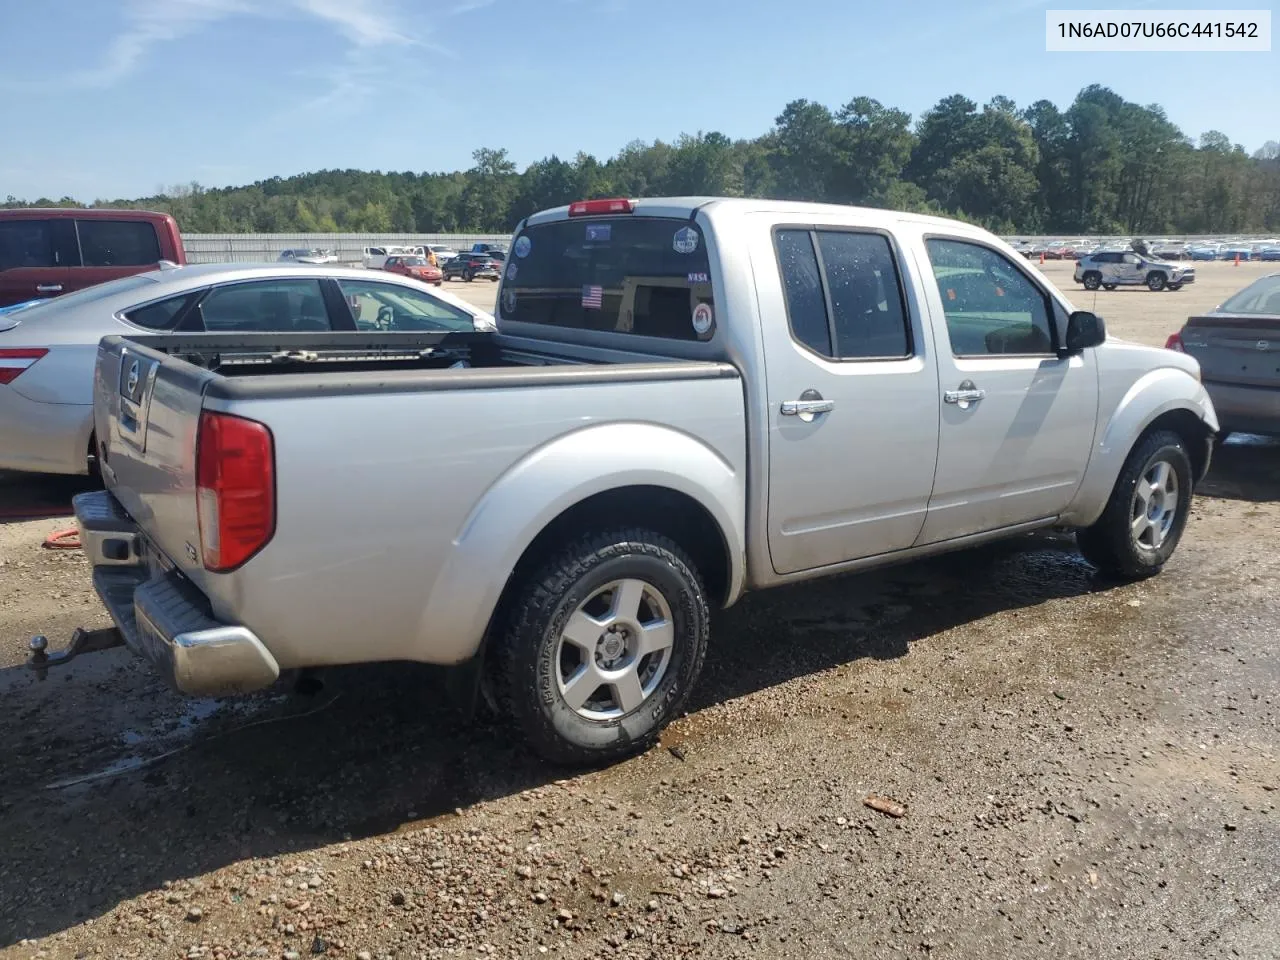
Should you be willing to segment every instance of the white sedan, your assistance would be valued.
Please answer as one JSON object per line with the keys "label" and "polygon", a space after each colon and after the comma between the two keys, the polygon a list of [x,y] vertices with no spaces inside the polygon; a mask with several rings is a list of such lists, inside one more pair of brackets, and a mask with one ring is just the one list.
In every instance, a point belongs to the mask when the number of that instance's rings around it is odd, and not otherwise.
{"label": "white sedan", "polygon": [[0,469],[81,475],[89,471],[93,453],[92,384],[98,342],[110,334],[161,332],[215,333],[383,330],[479,331],[495,329],[493,316],[452,295],[403,276],[333,266],[208,264],[168,267],[98,285],[0,316]]}

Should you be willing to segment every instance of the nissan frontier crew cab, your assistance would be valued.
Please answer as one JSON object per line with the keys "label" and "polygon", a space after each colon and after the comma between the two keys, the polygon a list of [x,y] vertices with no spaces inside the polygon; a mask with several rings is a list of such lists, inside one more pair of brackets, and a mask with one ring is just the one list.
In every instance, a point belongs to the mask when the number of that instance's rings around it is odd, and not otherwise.
{"label": "nissan frontier crew cab", "polygon": [[40,668],[119,639],[148,660],[181,692],[224,695],[267,687],[285,670],[391,659],[472,666],[490,700],[546,758],[573,764],[605,761],[648,746],[685,703],[704,663],[713,609],[734,604],[745,591],[882,565],[1048,527],[1075,529],[1083,556],[1107,574],[1131,579],[1159,572],[1184,532],[1194,486],[1206,472],[1217,421],[1192,357],[1107,338],[1100,318],[1073,306],[1006,243],[969,224],[890,211],[745,199],[590,200],[536,214],[517,225],[499,289],[496,333],[397,332],[396,315],[384,334],[107,337],[99,347],[95,391],[96,434],[106,491],[78,496],[75,507],[96,586],[118,629],[110,637],[81,633],[65,653],[35,653]]}

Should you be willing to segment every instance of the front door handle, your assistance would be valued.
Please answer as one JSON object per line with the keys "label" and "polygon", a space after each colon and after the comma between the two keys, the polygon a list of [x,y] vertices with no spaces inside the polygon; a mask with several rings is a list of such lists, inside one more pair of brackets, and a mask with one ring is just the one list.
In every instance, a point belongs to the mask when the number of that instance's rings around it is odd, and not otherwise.
{"label": "front door handle", "polygon": [[60,284],[43,284],[36,287],[37,292],[46,293],[50,292],[55,293],[61,292],[64,287]]}
{"label": "front door handle", "polygon": [[975,386],[972,381],[966,380],[960,384],[959,389],[946,391],[942,394],[944,402],[958,405],[964,410],[971,404],[980,401],[986,397],[986,391]]}
{"label": "front door handle", "polygon": [[807,389],[801,394],[801,398],[797,400],[783,401],[781,405],[781,415],[786,416],[796,416],[805,422],[812,421],[817,414],[827,413],[833,410],[835,405],[834,400],[824,399],[818,391],[813,389]]}

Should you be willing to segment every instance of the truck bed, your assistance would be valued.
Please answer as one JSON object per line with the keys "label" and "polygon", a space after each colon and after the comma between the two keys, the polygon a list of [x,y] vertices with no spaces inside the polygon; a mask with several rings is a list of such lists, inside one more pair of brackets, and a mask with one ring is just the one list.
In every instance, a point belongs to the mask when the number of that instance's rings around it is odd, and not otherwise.
{"label": "truck bed", "polygon": [[[358,333],[108,337],[100,344],[95,385],[95,420],[104,482],[168,577],[180,577],[205,597],[213,620],[233,622],[252,630],[283,668],[388,659],[454,663],[473,654],[493,603],[502,582],[483,572],[508,562],[526,527],[535,533],[575,502],[614,485],[659,483],[679,489],[695,462],[711,473],[718,497],[740,526],[745,509],[746,431],[742,381],[729,363],[672,359],[489,334],[374,334]],[[211,573],[202,563],[196,472],[197,429],[206,411],[263,423],[272,437],[275,528],[270,540],[239,569]]]}

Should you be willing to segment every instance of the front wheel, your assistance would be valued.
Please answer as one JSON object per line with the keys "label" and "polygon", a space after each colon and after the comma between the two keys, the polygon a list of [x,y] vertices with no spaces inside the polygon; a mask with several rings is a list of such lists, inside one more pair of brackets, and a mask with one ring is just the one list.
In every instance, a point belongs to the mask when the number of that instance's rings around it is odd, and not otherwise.
{"label": "front wheel", "polygon": [[1137,444],[1126,459],[1103,513],[1093,525],[1077,532],[1077,541],[1083,557],[1105,574],[1125,579],[1139,579],[1159,573],[1176,548],[1187,522],[1192,498],[1192,467],[1182,438],[1170,431],[1155,431]]}
{"label": "front wheel", "polygon": [[654,532],[644,529],[611,531],[582,538],[546,561],[517,587],[504,628],[493,639],[492,679],[498,706],[519,728],[536,752],[555,763],[582,765],[613,761],[647,748],[678,713],[702,670],[710,627],[708,602],[698,571],[677,544]]}
{"label": "front wheel", "polygon": [[462,277],[464,281],[469,283],[473,281],[474,277],[470,271],[464,272]]}
{"label": "front wheel", "polygon": [[1113,291],[1117,288],[1117,284],[1103,284],[1103,289],[1107,291]]}
{"label": "front wheel", "polygon": [[1166,289],[1171,292],[1175,292],[1181,289],[1181,283],[1169,283]]}
{"label": "front wheel", "polygon": [[1086,290],[1095,291],[1102,285],[1102,279],[1100,274],[1096,272],[1091,271],[1084,274],[1082,280],[1084,286]]}
{"label": "front wheel", "polygon": [[1149,290],[1153,292],[1158,292],[1165,287],[1166,281],[1164,274],[1152,271],[1146,278],[1146,284]]}

